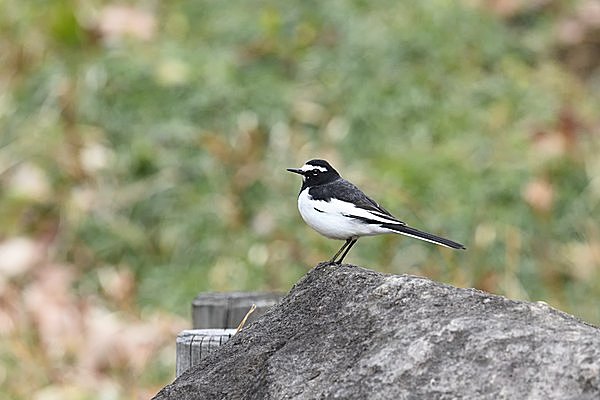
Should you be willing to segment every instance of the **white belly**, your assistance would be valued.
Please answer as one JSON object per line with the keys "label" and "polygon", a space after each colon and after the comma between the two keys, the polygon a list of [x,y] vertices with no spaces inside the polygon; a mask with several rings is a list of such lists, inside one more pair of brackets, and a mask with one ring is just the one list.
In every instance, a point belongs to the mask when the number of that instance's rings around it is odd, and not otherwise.
{"label": "white belly", "polygon": [[304,221],[315,230],[324,236],[334,239],[343,240],[365,236],[387,233],[393,233],[393,231],[373,224],[367,224],[357,219],[349,218],[343,214],[357,215],[356,209],[353,205],[337,200],[332,199],[328,202],[320,200],[313,200],[308,193],[308,188],[301,192],[298,198],[298,208]]}

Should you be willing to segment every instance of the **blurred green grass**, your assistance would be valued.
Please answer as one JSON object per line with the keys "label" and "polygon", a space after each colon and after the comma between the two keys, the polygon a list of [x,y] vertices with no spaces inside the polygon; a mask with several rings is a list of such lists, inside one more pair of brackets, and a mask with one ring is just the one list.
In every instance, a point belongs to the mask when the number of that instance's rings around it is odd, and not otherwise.
{"label": "blurred green grass", "polygon": [[[186,316],[195,293],[208,290],[286,290],[307,270],[336,251],[339,244],[320,237],[301,222],[295,203],[300,182],[284,170],[312,158],[327,158],[350,179],[411,225],[444,235],[466,244],[469,251],[457,253],[398,237],[362,239],[346,261],[386,272],[417,274],[461,286],[475,287],[514,298],[541,300],[593,323],[600,323],[600,231],[598,227],[600,188],[598,97],[594,84],[570,73],[555,57],[556,26],[582,2],[565,2],[504,18],[489,9],[451,1],[305,2],[138,2],[116,7],[101,1],[3,2],[0,17],[0,239],[26,237],[43,246],[43,258],[28,271],[3,278],[4,285],[25,290],[39,278],[37,270],[47,263],[61,263],[77,271],[68,289],[75,300],[92,298],[108,310],[145,322],[149,314],[165,311]],[[171,358],[152,358],[140,373],[147,394],[168,381]],[[8,330],[14,340],[33,334],[24,347],[44,352],[43,333],[26,315],[19,329]],[[125,274],[125,289],[107,290],[106,270]],[[124,377],[118,362],[108,368],[120,384],[139,378]],[[8,382],[19,368],[13,363],[1,371],[0,382]],[[12,385],[7,398],[29,398],[32,391],[20,391]],[[54,379],[37,379],[31,390],[50,386]],[[8,302],[18,309],[23,302],[15,291]],[[15,359],[5,342],[1,353]],[[116,396],[144,394],[115,390]],[[73,398],[89,398],[84,390]]]}

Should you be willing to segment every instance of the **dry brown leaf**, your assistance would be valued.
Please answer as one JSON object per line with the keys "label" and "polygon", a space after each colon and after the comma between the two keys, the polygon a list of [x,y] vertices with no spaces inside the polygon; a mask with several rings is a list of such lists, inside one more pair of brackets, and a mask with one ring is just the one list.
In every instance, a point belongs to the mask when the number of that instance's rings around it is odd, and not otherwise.
{"label": "dry brown leaf", "polygon": [[78,306],[78,300],[74,295],[71,288],[74,278],[74,271],[69,266],[58,264],[47,264],[39,268],[37,272],[37,279],[25,288],[23,296],[26,309],[40,334],[40,340],[47,355],[52,359],[58,361],[63,359],[66,354],[76,352],[83,338],[81,334],[81,312]]}
{"label": "dry brown leaf", "polygon": [[554,188],[546,179],[536,179],[529,182],[523,190],[522,195],[524,199],[535,211],[545,213],[550,211],[553,205],[554,197]]}
{"label": "dry brown leaf", "polygon": [[8,187],[10,191],[16,195],[31,199],[42,201],[47,199],[50,194],[50,184],[46,173],[39,167],[31,163],[21,163],[11,174],[8,181]]}
{"label": "dry brown leaf", "polygon": [[600,27],[600,1],[596,0],[588,0],[582,2],[578,9],[577,15],[582,22],[588,26],[595,28]]}
{"label": "dry brown leaf", "polygon": [[100,12],[97,24],[100,34],[108,41],[113,41],[122,39],[128,37],[148,41],[154,37],[156,30],[156,21],[154,15],[147,11],[133,6],[112,4],[107,6]]}
{"label": "dry brown leaf", "polygon": [[98,270],[98,275],[100,284],[105,293],[111,298],[119,302],[129,299],[133,296],[135,285],[135,278],[133,274],[130,270],[125,268],[117,269],[113,267],[106,267]]}
{"label": "dry brown leaf", "polygon": [[575,242],[567,246],[567,253],[572,266],[571,272],[579,279],[583,281],[591,279],[600,269],[600,243],[596,242],[584,243]]}
{"label": "dry brown leaf", "polygon": [[36,263],[40,262],[43,256],[43,247],[30,238],[24,237],[15,237],[6,240],[0,243],[0,279],[3,276],[8,278],[20,275],[30,270]]}
{"label": "dry brown leaf", "polygon": [[540,131],[533,135],[533,147],[535,150],[537,156],[544,160],[562,157],[567,151],[568,145],[564,136],[555,131],[549,132],[542,132]]}

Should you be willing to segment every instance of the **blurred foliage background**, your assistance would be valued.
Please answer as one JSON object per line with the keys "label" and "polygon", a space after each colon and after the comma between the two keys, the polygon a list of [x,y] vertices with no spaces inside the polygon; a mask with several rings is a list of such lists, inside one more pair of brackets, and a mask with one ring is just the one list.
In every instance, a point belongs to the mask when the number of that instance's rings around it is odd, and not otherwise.
{"label": "blurred foliage background", "polygon": [[474,287],[513,298],[544,302],[596,324],[600,322],[600,69],[600,2],[595,0],[329,1],[190,1],[0,0],[0,396],[4,399],[90,399],[149,398],[174,377],[174,336],[189,325],[190,300],[200,291],[286,290],[316,263],[329,258],[341,244],[320,237],[302,222],[295,207],[300,178],[284,171],[311,158],[324,158],[407,223],[467,244],[468,252],[454,252],[405,238],[389,236],[361,240],[346,261],[385,272],[416,274],[463,287]]}

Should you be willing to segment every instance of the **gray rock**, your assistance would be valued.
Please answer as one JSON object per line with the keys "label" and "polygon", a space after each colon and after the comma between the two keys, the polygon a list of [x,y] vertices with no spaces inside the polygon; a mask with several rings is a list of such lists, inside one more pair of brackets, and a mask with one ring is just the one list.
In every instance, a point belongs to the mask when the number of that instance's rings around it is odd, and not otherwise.
{"label": "gray rock", "polygon": [[235,336],[226,344],[160,391],[154,399],[577,399],[600,399],[600,329],[543,304],[514,301],[473,289],[460,289],[418,277],[403,275],[387,275],[348,265],[340,266],[321,264],[301,279],[284,299],[253,324]]}

